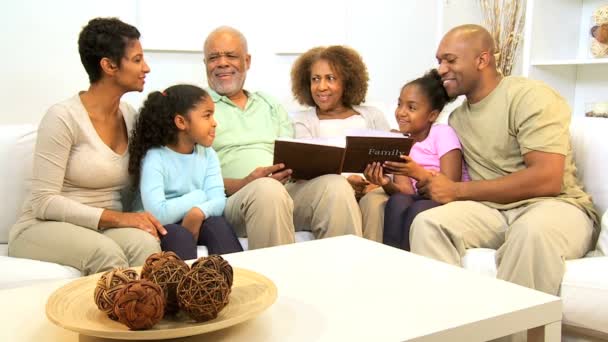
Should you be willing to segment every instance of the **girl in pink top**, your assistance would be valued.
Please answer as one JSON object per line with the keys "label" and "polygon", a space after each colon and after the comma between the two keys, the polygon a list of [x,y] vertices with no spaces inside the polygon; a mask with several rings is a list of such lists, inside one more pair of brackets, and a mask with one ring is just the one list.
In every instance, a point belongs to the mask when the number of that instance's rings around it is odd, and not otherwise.
{"label": "girl in pink top", "polygon": [[[415,141],[409,156],[401,156],[404,162],[373,163],[366,168],[365,175],[370,182],[381,186],[390,197],[385,207],[383,243],[409,251],[409,234],[410,226],[417,214],[440,204],[417,195],[416,182],[431,176],[431,171],[441,172],[454,181],[469,180],[463,160],[460,142],[454,130],[447,125],[434,123],[446,103],[451,101],[435,68],[423,76],[408,83],[402,88],[395,113],[400,132],[409,134]],[[392,179],[385,174],[385,170],[393,175]]]}

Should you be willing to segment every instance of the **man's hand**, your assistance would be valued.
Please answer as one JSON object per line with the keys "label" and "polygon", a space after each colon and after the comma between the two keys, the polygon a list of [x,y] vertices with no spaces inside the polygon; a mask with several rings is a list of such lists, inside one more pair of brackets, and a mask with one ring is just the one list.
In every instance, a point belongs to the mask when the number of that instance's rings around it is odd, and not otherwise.
{"label": "man's hand", "polygon": [[292,169],[285,169],[285,165],[282,163],[264,167],[259,167],[253,170],[246,178],[248,183],[262,177],[270,177],[275,179],[284,184],[286,182],[289,180],[292,173]]}
{"label": "man's hand", "polygon": [[367,180],[373,184],[380,186],[384,186],[388,184],[391,180],[388,176],[384,175],[383,168],[379,162],[375,162],[371,164],[368,164],[365,170],[364,169],[364,174]]}
{"label": "man's hand", "polygon": [[402,155],[399,157],[405,161],[401,162],[386,161],[383,165],[386,170],[396,175],[403,175],[415,179],[419,181],[427,176],[428,172],[423,167],[418,164],[409,156]]}
{"label": "man's hand", "polygon": [[271,177],[284,184],[289,180],[292,173],[292,169],[285,169],[285,165],[281,163],[275,165],[262,167],[258,167],[251,172],[250,174],[243,178],[236,179],[232,178],[224,178],[224,183],[226,194],[229,196],[235,193],[253,181],[260,178],[267,177]]}
{"label": "man's hand", "polygon": [[416,186],[420,195],[442,204],[443,204],[458,200],[458,183],[451,180],[446,176],[440,173],[434,171],[430,171],[430,176],[424,178],[416,183]]}
{"label": "man's hand", "polygon": [[355,195],[357,199],[361,198],[366,193],[366,189],[367,187],[370,183],[364,179],[364,178],[359,175],[351,175],[347,177],[347,180],[355,191]]}

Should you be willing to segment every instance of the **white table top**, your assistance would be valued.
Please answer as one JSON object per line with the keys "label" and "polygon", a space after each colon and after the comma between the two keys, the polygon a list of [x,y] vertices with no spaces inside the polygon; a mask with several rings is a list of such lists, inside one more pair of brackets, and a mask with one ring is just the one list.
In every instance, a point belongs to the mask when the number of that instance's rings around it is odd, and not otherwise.
{"label": "white table top", "polygon": [[[350,341],[356,340],[391,341],[484,341],[561,320],[561,299],[506,282],[478,275],[465,270],[353,236],[344,236],[228,255],[224,257],[234,266],[254,270],[273,280],[278,289],[278,300],[257,318],[223,330],[178,340],[185,341]],[[0,341],[103,341],[97,338],[82,336],[55,326],[46,319],[44,308],[48,295],[70,280],[45,283],[28,287],[0,291],[0,301],[3,307],[0,313]]]}

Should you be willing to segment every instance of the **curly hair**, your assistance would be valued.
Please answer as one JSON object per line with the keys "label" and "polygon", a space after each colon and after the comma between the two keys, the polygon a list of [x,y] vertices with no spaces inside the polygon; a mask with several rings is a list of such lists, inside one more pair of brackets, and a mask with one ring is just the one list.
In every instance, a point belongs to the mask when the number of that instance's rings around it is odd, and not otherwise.
{"label": "curly hair", "polygon": [[311,93],[311,69],[313,64],[320,60],[324,60],[328,62],[333,70],[342,79],[344,91],[342,101],[345,106],[350,107],[357,105],[365,101],[369,78],[367,68],[361,57],[354,49],[343,46],[330,46],[328,47],[316,47],[303,54],[295,61],[291,71],[292,92],[295,98],[300,104],[314,107],[316,106]]}
{"label": "curly hair", "polygon": [[417,84],[429,100],[432,109],[435,110],[442,111],[445,105],[455,99],[450,97],[443,86],[443,82],[436,68],[427,72],[421,77],[407,83],[401,88],[403,89],[408,86]]}
{"label": "curly hair", "polygon": [[79,35],[78,44],[79,52],[81,61],[88,75],[91,84],[100,80],[102,76],[102,71],[100,63],[102,58],[108,58],[120,66],[122,57],[124,56],[127,44],[132,40],[138,40],[140,37],[140,33],[135,27],[125,23],[116,18],[94,18],[83,28]]}
{"label": "curly hair", "polygon": [[199,103],[208,98],[208,93],[204,90],[196,86],[183,84],[173,86],[168,88],[162,92],[157,91],[150,93],[144,103],[131,134],[129,145],[129,153],[130,155],[128,169],[129,174],[133,177],[133,187],[138,187],[141,174],[141,164],[148,150],[154,147],[159,147],[177,143],[178,135],[178,129],[174,121],[175,116],[179,114],[187,117],[192,109]]}

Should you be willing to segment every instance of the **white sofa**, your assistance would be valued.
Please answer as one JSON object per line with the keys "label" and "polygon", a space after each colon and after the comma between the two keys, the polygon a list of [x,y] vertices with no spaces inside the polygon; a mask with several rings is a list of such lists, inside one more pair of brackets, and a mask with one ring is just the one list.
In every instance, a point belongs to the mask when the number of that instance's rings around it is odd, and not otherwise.
{"label": "white sofa", "polygon": [[[602,227],[596,249],[588,253],[587,257],[566,262],[566,272],[562,281],[560,292],[563,304],[564,341],[608,341],[608,179],[608,145],[604,142],[608,132],[608,119],[602,118],[585,118],[574,118],[571,127],[571,140],[579,177],[583,182],[586,191],[591,194],[596,208],[602,217]],[[495,277],[497,272],[494,260],[495,250],[479,248],[468,250],[466,255],[462,258],[463,267],[485,275]]]}
{"label": "white sofa", "polygon": [[[74,278],[80,277],[81,273],[75,268],[58,264],[27,259],[8,257],[8,234],[11,227],[15,222],[20,211],[22,203],[29,193],[32,170],[33,153],[36,137],[36,126],[30,125],[0,125],[0,164],[2,168],[0,172],[0,197],[4,198],[0,207],[0,289],[10,288],[27,285],[46,280]],[[314,239],[311,232],[296,232],[296,241],[302,241]],[[207,247],[203,246],[198,246],[198,257],[208,255]],[[241,237],[240,241],[244,249],[247,249],[247,239]]]}
{"label": "white sofa", "polygon": [[[80,272],[73,268],[52,263],[8,257],[8,231],[16,219],[22,202],[27,195],[36,133],[34,125],[5,125],[0,127],[0,164],[2,168],[0,178],[0,196],[4,199],[0,211],[0,289],[21,286],[44,280],[80,277]],[[567,270],[563,280],[560,294],[563,300],[564,310],[564,323],[567,329],[608,338],[608,256],[591,257],[608,253],[608,227],[604,227],[598,245],[603,250],[593,252],[587,257],[580,259],[567,261]],[[598,211],[605,212],[608,207],[608,182],[603,174],[608,171],[608,148],[603,145],[603,139],[608,129],[608,119],[584,118],[573,121],[572,129],[573,143],[577,165],[581,176],[588,191],[593,195]],[[471,249],[463,259],[463,267],[490,276],[496,276],[496,268],[494,260],[495,251],[488,249]],[[309,232],[301,232],[296,235],[296,241],[309,240],[313,237]],[[206,248],[202,246],[199,249],[199,256],[208,254]],[[243,246],[247,248],[247,239],[240,239]],[[566,337],[567,341],[583,341]],[[608,214],[603,223],[608,223]],[[585,341],[594,340],[586,336]]]}

